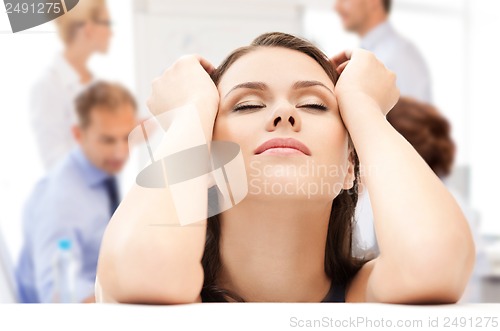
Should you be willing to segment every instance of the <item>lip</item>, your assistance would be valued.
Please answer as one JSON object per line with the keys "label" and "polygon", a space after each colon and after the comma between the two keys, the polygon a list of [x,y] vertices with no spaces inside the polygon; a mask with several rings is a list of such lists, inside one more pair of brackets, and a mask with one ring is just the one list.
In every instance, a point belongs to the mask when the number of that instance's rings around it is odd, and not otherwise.
{"label": "lip", "polygon": [[310,156],[311,153],[308,147],[301,142],[293,138],[275,138],[265,142],[257,148],[254,152],[256,155],[261,154],[269,150],[275,150],[276,154],[294,154],[292,153],[287,153],[286,151],[294,152],[294,150],[302,153],[302,154]]}

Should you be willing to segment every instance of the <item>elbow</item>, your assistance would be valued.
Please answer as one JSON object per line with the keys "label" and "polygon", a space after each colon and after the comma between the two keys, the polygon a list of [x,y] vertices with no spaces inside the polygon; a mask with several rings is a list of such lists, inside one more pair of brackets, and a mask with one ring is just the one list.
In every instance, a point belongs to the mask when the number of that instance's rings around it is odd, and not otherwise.
{"label": "elbow", "polygon": [[389,278],[394,280],[376,291],[375,301],[388,303],[419,304],[453,304],[460,300],[471,276],[475,261],[475,248],[470,232],[457,232],[453,235],[436,238],[418,244],[419,249],[413,249],[413,253],[404,259],[393,260],[388,264],[390,272],[383,273],[385,279]]}
{"label": "elbow", "polygon": [[453,304],[458,302],[462,296],[467,282],[462,280],[465,278],[456,274],[451,275],[441,270],[428,270],[424,272],[410,275],[405,272],[398,274],[392,274],[390,278],[394,280],[381,286],[371,294],[369,301],[394,304]]}
{"label": "elbow", "polygon": [[185,304],[197,302],[201,292],[204,276],[201,263],[186,264],[181,261],[172,261],[169,256],[161,256],[161,252],[156,252],[157,256],[153,258],[145,258],[146,254],[143,250],[115,246],[111,249],[107,249],[103,244],[99,259],[97,274],[101,291],[102,302],[112,302],[134,304]]}
{"label": "elbow", "polygon": [[465,226],[461,231],[457,229],[449,238],[443,240],[440,252],[434,254],[437,258],[433,265],[435,268],[437,276],[435,278],[439,286],[447,290],[447,294],[456,302],[460,299],[470,279],[476,260],[476,250],[474,241],[466,220],[464,219]]}
{"label": "elbow", "polygon": [[171,270],[165,271],[166,268],[157,267],[152,269],[144,265],[133,271],[133,266],[116,263],[112,256],[103,257],[100,261],[97,275],[102,292],[102,296],[104,302],[111,302],[135,304],[182,304],[193,303],[197,301],[203,285],[203,269],[200,263],[190,271],[182,272],[182,268],[175,268],[177,272]]}
{"label": "elbow", "polygon": [[472,273],[475,262],[475,246],[470,233],[465,233],[446,239],[441,238],[441,242],[433,249],[426,252],[416,259],[415,264],[411,269],[411,275],[406,276],[410,281],[410,288],[414,290],[413,296],[416,302],[439,304],[452,304],[458,302],[462,296]]}
{"label": "elbow", "polygon": [[408,287],[405,303],[410,304],[455,304],[461,299],[466,285],[464,282],[455,280],[444,281],[443,279],[435,280],[437,279],[421,279],[419,283]]}

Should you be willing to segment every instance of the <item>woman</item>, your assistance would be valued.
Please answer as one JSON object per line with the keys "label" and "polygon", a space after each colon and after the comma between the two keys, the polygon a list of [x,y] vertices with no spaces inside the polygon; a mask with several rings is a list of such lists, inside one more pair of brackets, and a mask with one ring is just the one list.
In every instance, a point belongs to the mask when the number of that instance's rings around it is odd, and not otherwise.
{"label": "woman", "polygon": [[55,21],[59,35],[64,45],[64,51],[56,56],[53,62],[32,89],[30,99],[30,122],[35,136],[40,157],[46,171],[50,170],[53,166],[75,146],[71,131],[72,125],[76,123],[76,114],[74,108],[74,98],[95,79],[87,66],[92,55],[96,53],[107,53],[111,36],[110,21],[105,0],[88,0],[79,2],[72,10]]}
{"label": "woman", "polygon": [[[246,165],[250,192],[242,202],[214,218],[189,226],[148,226],[160,223],[176,224],[176,215],[171,191],[133,187],[114,215],[105,233],[98,266],[97,301],[175,304],[206,301],[313,302],[328,301],[414,303],[456,302],[462,293],[474,261],[474,249],[467,223],[456,203],[438,179],[413,149],[387,122],[384,116],[397,101],[398,95],[394,76],[371,53],[361,50],[343,53],[329,61],[318,49],[304,40],[282,33],[260,35],[249,47],[236,50],[216,70],[204,59],[193,56],[183,57],[154,82],[149,108],[157,116],[167,111],[186,108],[196,109],[208,141],[223,140],[239,143]],[[364,170],[364,180],[372,197],[381,255],[370,261],[358,261],[351,257],[352,218],[356,201],[358,157]],[[318,171],[299,171],[292,175],[283,175],[283,170],[300,168],[328,169],[327,175]],[[279,192],[265,191],[269,187],[293,188]]]}

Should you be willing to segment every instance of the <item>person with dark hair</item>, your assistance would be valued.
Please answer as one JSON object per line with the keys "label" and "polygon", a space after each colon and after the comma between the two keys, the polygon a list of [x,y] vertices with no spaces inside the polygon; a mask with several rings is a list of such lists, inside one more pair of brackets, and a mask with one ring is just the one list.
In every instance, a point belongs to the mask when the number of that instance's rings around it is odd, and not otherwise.
{"label": "person with dark hair", "polygon": [[439,113],[437,109],[430,104],[426,104],[410,98],[401,97],[397,103],[387,116],[388,121],[416,150],[419,154],[436,174],[442,179],[446,178],[451,172],[455,156],[455,145],[451,137],[451,127],[447,119]]}
{"label": "person with dark hair", "polygon": [[[394,75],[369,52],[361,49],[342,53],[330,60],[310,42],[285,33],[268,33],[257,37],[250,45],[233,51],[217,69],[200,56],[184,56],[154,81],[148,107],[159,120],[168,113],[188,125],[198,122],[207,142],[230,142],[239,145],[249,187],[244,199],[221,213],[185,226],[180,225],[180,217],[171,171],[157,181],[169,184],[152,188],[137,185],[132,187],[112,218],[105,232],[99,258],[96,286],[97,302],[176,304],[199,302],[335,302],[452,303],[459,299],[470,275],[474,261],[474,248],[467,222],[452,196],[416,152],[386,120],[385,116],[399,98]],[[351,256],[353,219],[357,196],[357,184],[360,172],[372,197],[381,254],[373,260]],[[207,199],[194,199],[194,195],[186,202],[191,210],[200,210],[207,216]],[[171,136],[156,148],[157,156],[170,144],[181,145],[184,141]],[[198,181],[189,186],[195,191],[212,186],[211,182]],[[232,167],[222,178],[228,182],[234,175]],[[180,132],[185,139],[199,132]]]}
{"label": "person with dark hair", "polygon": [[392,0],[335,0],[334,9],[339,15],[345,30],[356,33],[361,39],[361,47],[373,53],[392,71],[397,74],[397,84],[402,96],[408,96],[424,102],[431,103],[432,99],[430,74],[424,58],[413,43],[399,34],[390,22],[389,17],[392,6]]}
{"label": "person with dark hair", "polygon": [[78,302],[93,302],[98,253],[103,233],[108,222],[119,202],[119,191],[116,175],[123,167],[129,155],[128,136],[136,124],[136,104],[132,95],[121,85],[98,81],[90,86],[77,97],[75,107],[77,112],[78,122],[73,128],[73,133],[78,145],[49,172],[36,186],[25,206],[23,221],[24,243],[16,272],[16,276],[22,302],[32,303],[57,301],[56,279],[53,273],[53,264],[60,240],[70,242],[71,250],[79,265],[79,269],[74,280],[74,299]]}

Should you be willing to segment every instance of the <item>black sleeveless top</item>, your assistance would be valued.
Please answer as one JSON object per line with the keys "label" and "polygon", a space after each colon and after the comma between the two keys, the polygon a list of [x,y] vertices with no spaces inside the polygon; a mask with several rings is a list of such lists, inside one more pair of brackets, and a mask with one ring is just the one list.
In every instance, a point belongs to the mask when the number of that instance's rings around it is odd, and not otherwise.
{"label": "black sleeveless top", "polygon": [[[320,302],[323,303],[336,303],[345,302],[345,293],[346,289],[345,285],[341,285],[333,284],[332,282],[332,285],[328,293],[325,298]],[[211,300],[210,300],[205,296],[203,292],[202,292],[201,296],[202,302],[215,302]]]}

